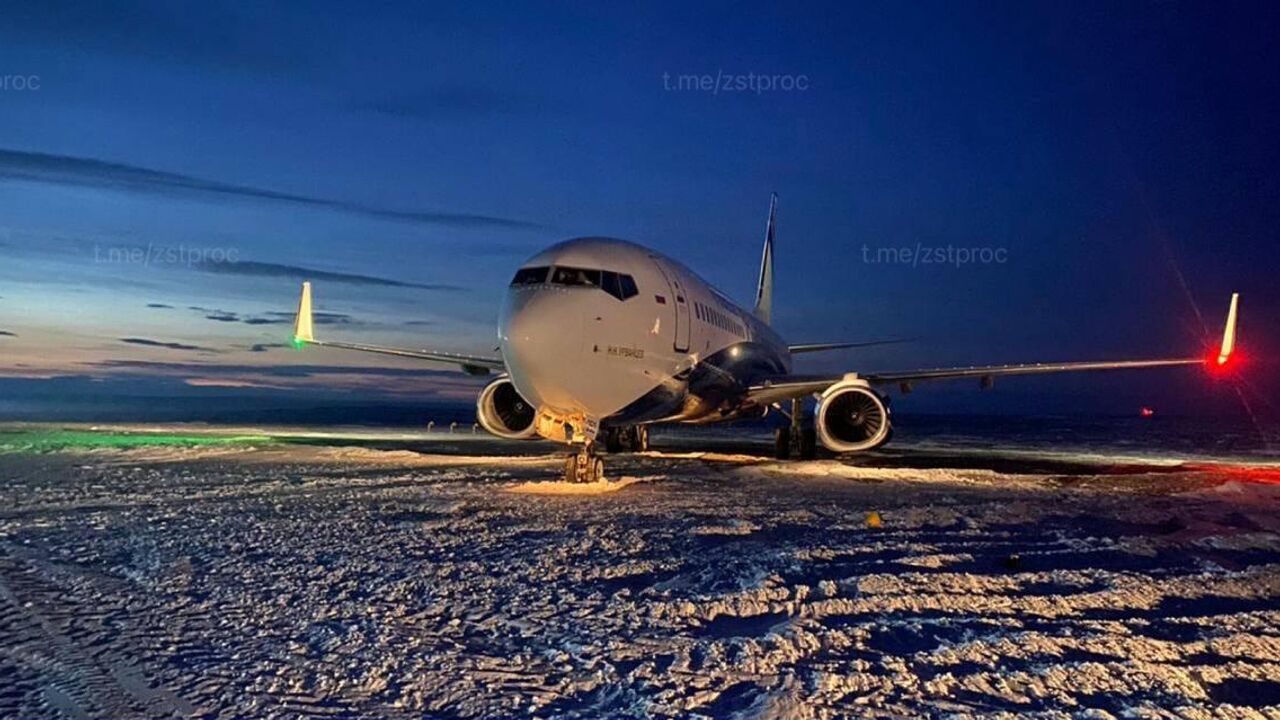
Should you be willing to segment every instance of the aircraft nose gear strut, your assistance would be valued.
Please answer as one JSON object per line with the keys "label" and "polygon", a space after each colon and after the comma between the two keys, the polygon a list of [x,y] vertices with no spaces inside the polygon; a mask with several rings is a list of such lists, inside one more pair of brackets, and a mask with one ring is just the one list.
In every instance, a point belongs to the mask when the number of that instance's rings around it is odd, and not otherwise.
{"label": "aircraft nose gear strut", "polygon": [[576,483],[592,483],[604,480],[604,473],[603,460],[596,455],[595,448],[595,443],[590,441],[582,444],[577,453],[566,456],[564,478],[565,482]]}

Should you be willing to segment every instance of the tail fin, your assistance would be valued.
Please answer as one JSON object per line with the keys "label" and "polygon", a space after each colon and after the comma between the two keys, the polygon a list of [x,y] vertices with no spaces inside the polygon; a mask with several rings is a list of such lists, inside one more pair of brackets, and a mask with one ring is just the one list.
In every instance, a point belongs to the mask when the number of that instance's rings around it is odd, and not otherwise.
{"label": "tail fin", "polygon": [[755,305],[753,312],[755,316],[766,324],[771,324],[774,273],[773,266],[773,249],[776,226],[775,224],[778,195],[772,192],[766,233],[758,282]]}

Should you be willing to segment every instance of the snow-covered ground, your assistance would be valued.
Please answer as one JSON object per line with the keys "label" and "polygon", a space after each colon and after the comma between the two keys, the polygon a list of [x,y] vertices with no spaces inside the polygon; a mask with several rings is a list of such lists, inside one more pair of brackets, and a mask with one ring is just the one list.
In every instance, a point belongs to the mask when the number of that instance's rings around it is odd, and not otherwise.
{"label": "snow-covered ground", "polygon": [[159,443],[41,439],[0,444],[0,717],[322,717],[814,717],[1025,714],[1280,717],[1280,479],[1275,468],[1169,463],[1134,464],[901,452],[851,460],[775,463],[738,446],[710,453],[668,442],[665,451],[609,458],[610,485],[575,489],[556,482],[562,458],[555,448],[459,436],[277,435],[259,430],[221,431],[190,442],[170,431]]}

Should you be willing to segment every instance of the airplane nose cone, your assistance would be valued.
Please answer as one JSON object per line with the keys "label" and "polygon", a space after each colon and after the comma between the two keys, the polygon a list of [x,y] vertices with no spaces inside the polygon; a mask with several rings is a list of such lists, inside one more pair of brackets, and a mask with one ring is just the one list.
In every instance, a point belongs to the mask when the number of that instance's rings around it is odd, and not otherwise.
{"label": "airplane nose cone", "polygon": [[501,330],[500,345],[515,387],[528,400],[538,406],[545,405],[565,411],[574,410],[573,398],[565,391],[574,386],[572,380],[575,372],[580,369],[582,348],[582,314],[576,303],[562,293],[545,288],[531,289],[512,289],[504,304],[500,324]]}

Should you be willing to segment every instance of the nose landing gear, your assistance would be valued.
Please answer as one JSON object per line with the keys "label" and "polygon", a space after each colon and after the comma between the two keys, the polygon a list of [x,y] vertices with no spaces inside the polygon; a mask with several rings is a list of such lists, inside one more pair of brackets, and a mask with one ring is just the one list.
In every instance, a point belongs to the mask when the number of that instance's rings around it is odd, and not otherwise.
{"label": "nose landing gear", "polygon": [[566,456],[564,478],[565,482],[574,483],[594,483],[605,479],[604,473],[603,460],[596,455],[594,441],[582,444],[577,453]]}
{"label": "nose landing gear", "polygon": [[612,454],[628,451],[635,452],[647,451],[649,447],[649,434],[648,427],[644,425],[631,425],[629,426],[601,428],[597,440],[585,440],[579,444],[575,441],[577,452],[566,457],[564,476],[565,482],[582,483],[591,483],[605,480],[603,462],[597,454],[601,441],[605,452]]}

